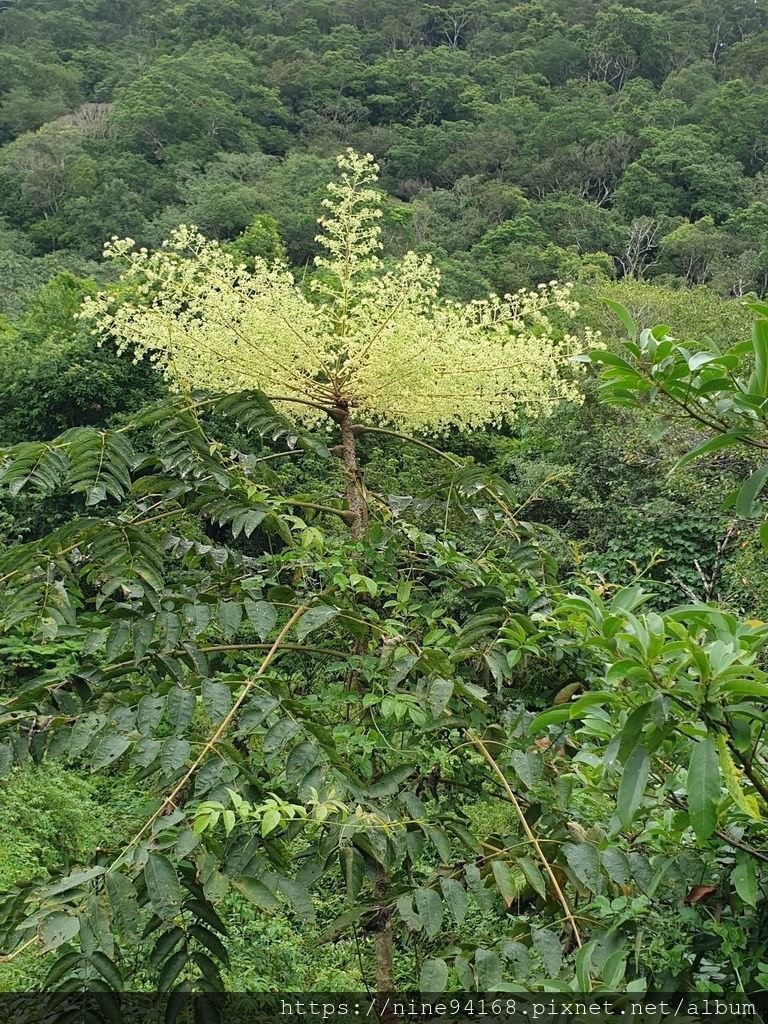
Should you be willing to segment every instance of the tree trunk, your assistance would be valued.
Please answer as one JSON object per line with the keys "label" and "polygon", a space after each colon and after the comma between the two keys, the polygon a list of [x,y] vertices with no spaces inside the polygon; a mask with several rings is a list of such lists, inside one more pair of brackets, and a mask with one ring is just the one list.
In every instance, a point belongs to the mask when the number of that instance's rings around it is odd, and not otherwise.
{"label": "tree trunk", "polygon": [[[364,486],[356,458],[356,431],[347,408],[339,407],[338,421],[341,434],[341,454],[346,480],[346,496],[348,509],[352,514],[350,531],[353,541],[362,539],[367,535],[369,518]],[[393,936],[390,910],[386,903],[389,887],[389,880],[385,872],[379,871],[376,883],[376,895],[381,902],[378,918],[378,929],[375,933],[375,956],[376,992],[390,994],[393,990]],[[354,654],[363,654],[367,649],[367,638],[361,637],[355,643]],[[378,1014],[383,1024],[391,1018],[386,1009]],[[353,687],[357,674],[352,672],[347,677],[347,684]]]}
{"label": "tree trunk", "polygon": [[342,409],[339,421],[341,436],[341,455],[346,477],[346,493],[348,508],[353,517],[350,529],[353,540],[360,540],[366,535],[368,527],[368,511],[363,482],[357,465],[356,454],[356,442],[355,429],[347,409]]}
{"label": "tree trunk", "polygon": [[[392,973],[393,961],[393,939],[390,909],[385,903],[389,887],[389,881],[387,875],[380,870],[376,883],[376,895],[382,902],[378,915],[378,929],[375,934],[376,988],[377,993],[392,993],[394,990]],[[380,1014],[380,1020],[385,1020],[388,1016]]]}

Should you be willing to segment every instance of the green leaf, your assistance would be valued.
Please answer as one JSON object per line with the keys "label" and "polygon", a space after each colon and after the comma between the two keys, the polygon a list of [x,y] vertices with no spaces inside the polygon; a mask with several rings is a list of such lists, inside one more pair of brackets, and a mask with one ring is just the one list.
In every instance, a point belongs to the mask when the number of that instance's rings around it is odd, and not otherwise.
{"label": "green leaf", "polygon": [[165,931],[160,934],[149,956],[149,962],[151,966],[157,966],[165,961],[168,957],[178,946],[185,937],[185,930],[177,925]]}
{"label": "green leaf", "polygon": [[285,878],[279,878],[278,885],[280,890],[298,916],[307,923],[314,923],[315,916],[309,892],[306,886],[293,879]]}
{"label": "green leaf", "polygon": [[624,767],[619,787],[617,801],[617,811],[619,820],[624,827],[631,822],[641,803],[643,798],[650,770],[650,759],[647,749],[640,744],[631,753]]}
{"label": "green leaf", "polygon": [[395,768],[384,774],[379,780],[369,787],[369,794],[376,798],[395,795],[399,790],[402,784],[412,775],[415,770],[415,766],[406,766],[408,765]]}
{"label": "green leaf", "polygon": [[39,890],[39,895],[46,900],[84,884],[104,874],[106,869],[102,866],[96,866],[82,871],[75,872],[56,882]]}
{"label": "green leaf", "polygon": [[626,855],[622,850],[614,847],[609,847],[603,851],[601,855],[603,866],[610,879],[618,885],[624,886],[629,882],[632,873],[630,865]]}
{"label": "green leaf", "polygon": [[205,679],[202,683],[202,700],[206,711],[213,724],[217,724],[222,721],[232,706],[232,694],[230,689],[227,685]]}
{"label": "green leaf", "polygon": [[230,637],[235,633],[241,621],[242,615],[242,608],[237,602],[223,600],[218,602],[218,619],[223,629],[225,636]]}
{"label": "green leaf", "polygon": [[428,936],[433,937],[438,934],[442,926],[443,914],[443,906],[441,898],[435,890],[419,887],[414,893],[416,908]]}
{"label": "green leaf", "polygon": [[149,735],[159,723],[162,717],[165,707],[166,702],[164,697],[146,694],[139,702],[137,706],[137,728],[142,735]]}
{"label": "green leaf", "polygon": [[414,911],[412,898],[408,893],[400,895],[396,902],[396,908],[401,918],[411,931],[421,931],[423,927],[423,923],[421,917]]}
{"label": "green leaf", "polygon": [[88,958],[89,961],[114,991],[123,991],[124,985],[124,981],[120,972],[112,961],[103,952],[96,950]]}
{"label": "green leaf", "polygon": [[442,830],[433,826],[423,826],[425,832],[436,851],[440,859],[440,863],[447,864],[451,862],[451,845],[450,840],[446,833]]}
{"label": "green leaf", "polygon": [[475,964],[479,991],[494,991],[502,980],[503,970],[501,961],[497,954],[485,949],[477,949],[475,955]]}
{"label": "green leaf", "polygon": [[518,896],[520,891],[520,886],[507,863],[498,859],[494,859],[492,863],[492,871],[498,888],[507,907],[511,905]]}
{"label": "green leaf", "polygon": [[82,959],[82,954],[78,951],[70,951],[62,954],[54,963],[50,969],[43,983],[43,990],[47,991],[51,990],[55,983],[61,980],[75,968],[80,966]]}
{"label": "green leaf", "polygon": [[318,757],[318,749],[313,743],[306,741],[293,748],[288,756],[285,769],[286,781],[289,785],[297,785],[316,764]]}
{"label": "green leaf", "polygon": [[167,698],[167,713],[169,721],[175,732],[180,732],[188,726],[192,719],[196,704],[196,698],[193,691],[174,686],[169,692]]}
{"label": "green leaf", "polygon": [[187,740],[172,736],[164,741],[160,754],[160,762],[163,773],[168,779],[173,779],[181,768],[187,764],[190,756],[190,745]]}
{"label": "green leaf", "polygon": [[116,871],[112,871],[105,876],[105,885],[114,922],[118,931],[128,942],[135,943],[139,941],[142,924],[141,916],[139,911],[136,892],[133,884],[126,876]]}
{"label": "green leaf", "polygon": [[453,693],[454,685],[452,681],[437,677],[430,683],[427,695],[427,701],[432,715],[437,718],[442,715],[448,704]]}
{"label": "green leaf", "polygon": [[128,638],[130,630],[128,623],[119,619],[113,623],[107,635],[105,656],[108,663],[114,661],[121,651],[125,644]]}
{"label": "green leaf", "polygon": [[300,642],[311,632],[327,623],[338,615],[338,609],[328,605],[317,605],[304,612],[297,624],[296,629],[297,638]]}
{"label": "green leaf", "polygon": [[440,958],[431,958],[424,961],[420,974],[420,990],[424,993],[439,993],[444,991],[448,980],[449,970],[446,961]]}
{"label": "green leaf", "polygon": [[534,890],[542,899],[546,899],[547,893],[546,884],[543,876],[537,865],[527,857],[519,857],[517,862],[527,881]]}
{"label": "green leaf", "polygon": [[768,462],[753,472],[740,489],[736,498],[735,509],[738,514],[746,518],[751,516],[754,503],[768,480]]}
{"label": "green leaf", "polygon": [[753,324],[752,337],[752,346],[754,357],[754,368],[749,380],[748,389],[750,394],[763,398],[768,397],[768,319],[756,319]]}
{"label": "green leaf", "polygon": [[734,868],[731,873],[731,879],[738,895],[749,906],[756,907],[758,887],[754,860],[749,855],[739,854]]}
{"label": "green leaf", "polygon": [[269,729],[264,737],[262,749],[265,757],[271,757],[278,753],[299,730],[298,724],[291,719],[285,718],[279,721]]}
{"label": "green leaf", "polygon": [[563,852],[569,866],[579,881],[592,893],[599,893],[602,889],[602,879],[598,854],[595,846],[588,842],[572,843],[564,843]]}
{"label": "green leaf", "polygon": [[365,867],[362,855],[352,846],[342,846],[339,851],[339,855],[342,873],[344,878],[349,902],[353,905],[360,892],[365,875]]}
{"label": "green leaf", "polygon": [[267,886],[257,878],[245,876],[233,881],[233,886],[253,904],[263,910],[268,911],[277,910],[280,906],[280,902]]}
{"label": "green leaf", "polygon": [[715,436],[706,440],[688,451],[675,463],[669,473],[674,473],[688,463],[703,455],[739,444],[744,440],[744,432],[730,431]]}
{"label": "green leaf", "polygon": [[41,925],[39,934],[43,944],[43,948],[46,952],[57,948],[72,939],[79,931],[79,918],[63,912],[55,912],[44,919]]}
{"label": "green leaf", "polygon": [[107,736],[99,743],[94,752],[91,763],[91,770],[94,772],[98,771],[120,758],[131,747],[131,741],[121,736]]}
{"label": "green leaf", "polygon": [[706,840],[711,836],[717,826],[717,807],[720,797],[720,772],[719,757],[715,740],[709,736],[693,744],[689,765],[687,785],[688,807],[691,824],[699,840]]}
{"label": "green leaf", "polygon": [[244,603],[246,613],[258,636],[263,640],[269,635],[273,628],[277,619],[277,612],[274,606],[265,601],[254,601],[250,599],[246,599]]}
{"label": "green leaf", "polygon": [[555,978],[559,972],[562,964],[562,950],[559,938],[554,932],[546,928],[532,928],[531,933],[533,944],[541,959],[551,979]]}
{"label": "green leaf", "polygon": [[171,957],[164,965],[159,975],[157,986],[159,992],[168,992],[188,962],[188,957],[185,950],[180,950]]}
{"label": "green leaf", "polygon": [[225,965],[229,965],[229,954],[221,941],[215,933],[197,923],[193,923],[189,928],[189,934],[204,946]]}
{"label": "green leaf", "polygon": [[181,889],[177,876],[176,870],[169,860],[161,854],[151,853],[144,868],[144,876],[151,905],[154,912],[163,920],[170,920],[174,918],[181,912],[182,896]]}
{"label": "green leaf", "polygon": [[628,338],[632,341],[636,341],[638,334],[638,327],[628,310],[622,305],[614,300],[603,297],[599,300],[611,310],[621,323],[627,333]]}
{"label": "green leaf", "polygon": [[468,897],[465,889],[457,879],[443,877],[440,880],[441,889],[445,900],[457,925],[461,925],[466,914],[468,902]]}
{"label": "green leaf", "polygon": [[571,716],[571,707],[567,705],[560,706],[548,709],[536,715],[530,724],[528,732],[531,736],[552,724],[568,721]]}
{"label": "green leaf", "polygon": [[198,918],[204,921],[221,934],[226,936],[228,932],[226,926],[207,900],[192,898],[186,900],[184,904],[184,909],[190,911]]}

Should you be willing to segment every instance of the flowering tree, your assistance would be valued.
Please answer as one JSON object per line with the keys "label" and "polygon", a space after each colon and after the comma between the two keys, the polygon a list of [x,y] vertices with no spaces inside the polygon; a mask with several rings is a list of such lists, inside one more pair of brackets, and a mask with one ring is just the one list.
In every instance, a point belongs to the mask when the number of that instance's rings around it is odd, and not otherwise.
{"label": "flowering tree", "polygon": [[297,403],[302,420],[311,424],[327,414],[339,424],[354,533],[359,536],[365,531],[366,509],[356,463],[354,438],[363,426],[441,432],[452,426],[475,427],[513,417],[520,410],[547,412],[561,399],[578,399],[576,386],[559,374],[564,360],[576,351],[575,337],[559,335],[546,314],[553,308],[571,316],[577,309],[568,285],[548,284],[534,290],[462,304],[438,298],[440,275],[429,257],[409,252],[390,268],[380,260],[380,199],[374,187],[378,169],[371,156],[360,156],[350,149],[338,159],[340,179],[329,184],[317,239],[323,248],[308,293],[286,265],[257,258],[247,266],[190,227],[181,226],[159,252],[133,251],[133,241],[113,239],[105,251],[109,257],[128,259],[121,281],[132,287],[133,300],[104,295],[86,301],[82,315],[96,323],[96,331],[154,361],[175,388],[202,387],[231,393],[256,388],[283,402]]}

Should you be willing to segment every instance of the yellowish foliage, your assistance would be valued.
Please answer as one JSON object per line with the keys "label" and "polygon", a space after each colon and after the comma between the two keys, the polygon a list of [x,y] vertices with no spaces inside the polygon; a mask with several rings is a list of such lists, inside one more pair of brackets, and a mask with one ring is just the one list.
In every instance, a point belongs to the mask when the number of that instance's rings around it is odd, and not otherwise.
{"label": "yellowish foliage", "polygon": [[571,317],[577,309],[569,286],[553,282],[536,290],[462,304],[438,298],[440,274],[428,257],[410,252],[389,268],[380,260],[380,196],[374,189],[378,168],[372,159],[349,150],[338,159],[340,178],[329,185],[317,240],[324,250],[307,291],[284,264],[238,263],[218,243],[206,239],[192,226],[181,226],[158,252],[134,251],[132,239],[110,241],[105,255],[127,261],[121,297],[103,295],[86,301],[81,315],[95,322],[97,333],[155,362],[174,386],[233,392],[253,388],[298,404],[302,420],[311,422],[323,417],[323,409],[347,408],[357,421],[440,432],[451,426],[475,427],[513,417],[517,411],[549,412],[560,399],[580,399],[572,377],[561,375],[564,362],[585,344],[556,331],[547,315],[553,308]]}

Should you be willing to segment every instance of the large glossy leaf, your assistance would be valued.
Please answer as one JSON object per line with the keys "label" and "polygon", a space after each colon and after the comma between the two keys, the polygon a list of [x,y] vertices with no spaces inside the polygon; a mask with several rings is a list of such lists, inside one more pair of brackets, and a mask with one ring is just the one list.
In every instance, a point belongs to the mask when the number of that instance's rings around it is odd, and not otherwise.
{"label": "large glossy leaf", "polygon": [[650,769],[650,758],[647,749],[640,744],[631,753],[624,767],[619,787],[617,799],[617,811],[620,823],[626,826],[631,822],[641,803],[644,795]]}
{"label": "large glossy leaf", "polygon": [[687,784],[688,807],[691,824],[698,838],[704,840],[711,836],[717,826],[717,807],[720,797],[720,770],[718,750],[715,740],[709,736],[693,744],[689,764]]}

